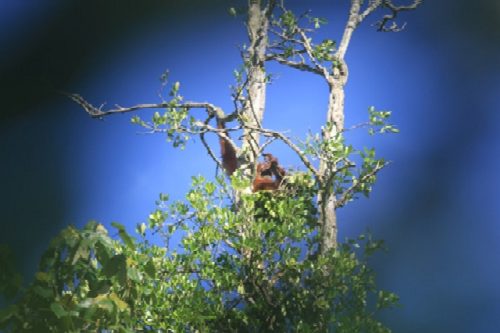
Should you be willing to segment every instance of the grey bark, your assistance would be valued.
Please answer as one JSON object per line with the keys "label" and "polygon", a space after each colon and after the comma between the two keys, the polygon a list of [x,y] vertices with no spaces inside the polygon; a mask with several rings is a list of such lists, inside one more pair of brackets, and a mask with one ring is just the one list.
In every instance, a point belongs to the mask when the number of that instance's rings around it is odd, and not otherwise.
{"label": "grey bark", "polygon": [[[347,66],[344,58],[353,33],[360,21],[359,15],[361,4],[361,0],[353,0],[351,6],[348,20],[345,27],[343,35],[338,48],[334,56],[338,66],[332,69],[332,73],[324,76],[329,87],[329,93],[327,115],[327,123],[322,132],[322,137],[323,141],[329,141],[344,131],[344,107],[345,93],[344,89],[347,82],[348,74]],[[335,211],[336,199],[333,186],[333,177],[336,171],[336,165],[330,161],[322,159],[319,168],[319,172],[321,183],[318,195],[319,215],[320,213],[319,221],[321,228],[321,250],[323,253],[336,248],[338,243],[337,236],[338,230],[336,209]]]}
{"label": "grey bark", "polygon": [[262,5],[262,0],[249,0],[248,16],[247,27],[250,45],[249,46],[246,60],[247,78],[247,98],[244,104],[242,115],[245,128],[243,136],[242,148],[243,160],[248,163],[247,167],[243,166],[243,171],[247,176],[251,176],[251,172],[260,152],[259,147],[259,133],[251,128],[261,128],[263,118],[265,109],[266,93],[266,89],[265,56],[267,47],[268,39],[269,16],[273,9],[274,5],[274,0],[267,1],[266,7]]}
{"label": "grey bark", "polygon": [[[362,8],[364,1],[360,0],[351,0],[351,6],[349,12],[349,16],[338,48],[334,55],[336,61],[338,66],[332,70],[332,74],[325,72],[323,74],[329,86],[329,95],[327,115],[327,124],[331,124],[331,127],[327,126],[323,131],[322,136],[323,140],[327,141],[333,138],[344,130],[344,104],[345,94],[344,89],[348,77],[347,66],[345,60],[346,53],[353,34],[356,29],[362,21],[377,9],[382,7],[388,9],[392,14],[386,15],[377,24],[379,31],[391,31],[396,32],[402,30],[395,23],[390,27],[386,27],[387,23],[395,19],[398,13],[404,11],[413,10],[422,4],[423,0],[413,0],[407,5],[396,5],[390,0],[372,0],[367,3],[363,11]],[[337,236],[336,199],[333,187],[333,177],[336,171],[336,165],[330,161],[321,160],[319,168],[320,188],[318,195],[318,203],[320,210],[320,223],[322,230],[322,237],[321,250],[324,252],[337,247]]]}

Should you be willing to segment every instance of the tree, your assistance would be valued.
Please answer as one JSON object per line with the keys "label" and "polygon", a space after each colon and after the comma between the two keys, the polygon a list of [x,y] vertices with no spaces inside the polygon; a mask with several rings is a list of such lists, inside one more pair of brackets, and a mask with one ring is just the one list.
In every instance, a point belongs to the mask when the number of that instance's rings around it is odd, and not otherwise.
{"label": "tree", "polygon": [[[93,221],[81,231],[71,227],[64,230],[51,244],[44,256],[34,282],[23,294],[18,303],[4,310],[0,317],[0,325],[9,330],[37,331],[41,326],[52,332],[109,330],[114,331],[260,332],[264,331],[315,332],[385,332],[389,330],[374,318],[376,311],[393,305],[397,299],[396,295],[376,289],[373,273],[365,261],[382,244],[366,236],[338,245],[336,210],[362,194],[369,194],[379,172],[388,162],[376,157],[373,149],[357,150],[344,141],[344,88],[349,73],[345,57],[353,32],[363,20],[379,8],[390,11],[377,23],[378,31],[401,31],[394,20],[400,12],[417,8],[423,1],[415,0],[410,4],[398,6],[389,0],[351,1],[349,17],[339,44],[331,39],[315,42],[311,34],[325,24],[325,20],[306,13],[298,16],[285,7],[284,1],[268,0],[249,0],[245,9],[249,42],[242,50],[243,65],[235,73],[236,83],[231,91],[235,109],[228,112],[211,103],[186,101],[180,93],[180,82],[171,83],[169,97],[161,102],[105,110],[94,106],[77,94],[68,95],[95,118],[151,108],[164,110],[147,122],[135,114],[131,121],[155,133],[165,133],[174,146],[184,146],[192,136],[198,136],[215,163],[223,170],[224,164],[204,138],[208,134],[216,134],[237,153],[238,169],[228,182],[221,175],[213,184],[201,177],[193,178],[193,188],[186,196],[186,201],[168,203],[168,195],[160,195],[158,209],[149,216],[149,223],[137,226],[139,241],[129,235],[123,226],[115,224],[121,241],[111,239],[103,226]],[[283,133],[262,127],[267,85],[272,78],[264,69],[269,61],[321,76],[327,84],[329,93],[326,121],[320,133],[306,137],[302,142],[295,142]],[[284,185],[275,191],[252,193],[251,187],[259,157],[275,141],[281,141],[296,153],[304,167],[289,174]],[[387,121],[391,113],[370,107],[366,126],[371,133],[398,132]],[[171,237],[180,234],[182,247],[172,249]],[[230,133],[242,133],[240,146],[232,139]],[[163,242],[161,247],[151,241],[155,236]],[[166,72],[163,78],[165,86],[170,82]],[[231,13],[237,15],[242,11],[232,7]],[[203,118],[196,112],[197,108],[203,110]],[[356,250],[364,242],[364,251]]]}

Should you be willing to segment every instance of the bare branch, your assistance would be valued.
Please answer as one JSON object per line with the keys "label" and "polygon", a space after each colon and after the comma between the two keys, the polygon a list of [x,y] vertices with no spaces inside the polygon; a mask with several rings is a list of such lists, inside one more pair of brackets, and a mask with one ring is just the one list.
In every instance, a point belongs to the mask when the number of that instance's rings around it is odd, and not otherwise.
{"label": "bare branch", "polygon": [[272,137],[268,138],[259,148],[259,150],[258,154],[260,155],[264,150],[264,149],[277,139],[276,137]]}
{"label": "bare branch", "polygon": [[304,62],[297,62],[289,60],[285,58],[278,54],[270,54],[266,56],[266,61],[272,60],[276,61],[281,64],[297,69],[302,71],[306,71],[314,73],[323,76],[323,71],[315,67],[309,65]]}
{"label": "bare branch", "polygon": [[[209,145],[208,144],[205,139],[205,132],[201,132],[203,133],[200,133],[200,140],[204,146],[207,151],[207,152],[216,164],[218,168],[219,168],[222,170],[224,169],[222,163],[216,156]],[[214,117],[209,117],[205,120],[204,125],[208,126],[208,122]]]}
{"label": "bare branch", "polygon": [[[204,128],[205,132],[209,132],[216,133],[223,139],[227,141],[232,147],[238,155],[239,150],[240,150],[233,140],[227,135],[227,132],[236,131],[241,129],[241,127],[229,128],[222,128],[224,129],[215,128],[207,124],[202,127]],[[200,126],[202,124],[197,124],[197,126]]]}
{"label": "bare branch", "polygon": [[217,166],[220,170],[224,170],[222,163],[216,156],[211,148],[206,141],[204,135],[206,133],[201,133],[200,136],[200,140],[204,146],[208,154],[216,164]]}
{"label": "bare branch", "polygon": [[266,16],[268,20],[270,19],[274,10],[274,9],[276,6],[277,5],[276,0],[269,0],[267,5],[264,11],[264,15]]}
{"label": "bare branch", "polygon": [[[246,90],[248,85],[249,79],[248,72],[246,76],[245,74],[245,81],[242,83],[240,85],[238,81],[236,86],[232,86],[230,87],[234,90],[232,94],[231,94],[233,101],[234,109],[233,114],[237,115],[241,113],[242,107],[244,108],[244,104],[248,102],[248,96],[245,96],[244,93]],[[242,51],[241,56],[244,60],[245,56]]]}
{"label": "bare branch", "polygon": [[173,103],[166,102],[158,103],[153,103],[139,104],[129,107],[123,107],[116,104],[114,109],[102,110],[102,106],[98,108],[94,106],[78,94],[63,93],[85,109],[84,110],[93,118],[102,118],[102,117],[114,114],[127,113],[144,109],[159,109],[163,108],[165,109],[184,108],[188,109],[199,108],[206,109],[209,115],[215,115],[219,118],[227,118],[223,114],[221,109],[210,103],[206,102],[195,102]]}
{"label": "bare branch", "polygon": [[[406,25],[406,23],[400,26],[394,21],[399,13],[405,11],[414,10],[422,4],[424,0],[412,0],[412,3],[408,5],[400,5],[398,6],[394,4],[392,0],[381,0],[383,1],[382,5],[390,10],[391,13],[383,16],[382,20],[378,21],[375,25],[378,27],[376,31],[389,32],[398,32],[404,29]],[[391,26],[387,27],[386,25],[390,22],[392,22]]]}

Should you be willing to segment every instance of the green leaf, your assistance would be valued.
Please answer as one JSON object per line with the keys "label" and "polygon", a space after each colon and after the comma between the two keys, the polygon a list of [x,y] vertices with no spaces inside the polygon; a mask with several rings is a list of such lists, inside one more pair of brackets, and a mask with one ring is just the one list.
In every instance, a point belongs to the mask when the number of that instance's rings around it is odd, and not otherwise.
{"label": "green leaf", "polygon": [[111,287],[111,283],[109,281],[105,280],[101,280],[96,282],[92,284],[90,290],[88,294],[89,297],[96,297],[101,294],[105,294],[108,293]]}
{"label": "green leaf", "polygon": [[72,263],[70,264],[75,265],[80,259],[87,260],[88,260],[90,255],[90,251],[89,244],[88,240],[82,239],[77,246],[73,256]]}
{"label": "green leaf", "polygon": [[208,183],[205,183],[205,190],[208,195],[211,195],[215,192],[216,188],[215,184],[210,182],[206,182]]}
{"label": "green leaf", "polygon": [[148,261],[144,267],[145,272],[152,278],[155,278],[156,274],[156,268],[154,264],[153,260],[148,260]]}
{"label": "green leaf", "polygon": [[159,196],[159,200],[163,202],[165,202],[169,200],[169,196],[168,194],[160,193]]}
{"label": "green leaf", "polygon": [[136,230],[138,234],[139,234],[144,237],[145,235],[145,233],[147,229],[147,227],[145,223],[142,223],[138,225]]}
{"label": "green leaf", "polygon": [[68,313],[60,303],[55,302],[50,305],[50,308],[57,318],[60,318],[65,316],[69,314]]}
{"label": "green leaf", "polygon": [[378,292],[377,302],[377,306],[376,304],[377,309],[384,309],[393,306],[399,302],[399,298],[396,294],[382,290]]}
{"label": "green leaf", "polygon": [[35,274],[35,278],[40,281],[45,282],[47,282],[51,281],[51,278],[49,274],[45,272],[36,272]]}
{"label": "green leaf", "polygon": [[120,311],[124,311],[129,309],[128,304],[125,302],[120,298],[118,296],[116,293],[112,293],[109,295],[109,299],[113,301],[116,306]]}
{"label": "green leaf", "polygon": [[118,282],[123,285],[126,281],[127,277],[127,271],[126,258],[124,254],[119,254],[112,257],[103,267],[102,271],[105,276],[109,278],[113,277],[117,278]]}
{"label": "green leaf", "polygon": [[110,313],[114,310],[115,306],[115,303],[110,299],[108,295],[98,295],[97,297],[84,299],[79,305],[80,307],[85,308],[89,308],[96,307]]}
{"label": "green leaf", "polygon": [[45,299],[51,299],[53,296],[53,292],[51,287],[43,287],[39,285],[37,285],[33,287],[33,291],[38,295]]}
{"label": "green leaf", "polygon": [[127,271],[127,277],[131,280],[137,282],[142,282],[142,275],[136,268],[132,267],[129,267]]}
{"label": "green leaf", "polygon": [[104,242],[100,242],[96,243],[95,248],[94,248],[97,259],[100,263],[102,265],[106,265],[111,255],[111,249],[106,246]]}
{"label": "green leaf", "polygon": [[125,227],[121,224],[116,222],[111,222],[112,226],[116,228],[118,230],[119,236],[128,248],[133,249],[135,249],[135,244],[133,238],[129,236],[129,235],[126,231]]}

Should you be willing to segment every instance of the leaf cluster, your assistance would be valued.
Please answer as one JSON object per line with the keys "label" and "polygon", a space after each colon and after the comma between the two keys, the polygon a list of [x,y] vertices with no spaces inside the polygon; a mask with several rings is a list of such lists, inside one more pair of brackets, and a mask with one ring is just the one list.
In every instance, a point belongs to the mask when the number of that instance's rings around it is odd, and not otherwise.
{"label": "leaf cluster", "polygon": [[[270,60],[275,60],[283,64],[302,70],[311,71],[319,74],[324,75],[323,69],[335,67],[337,62],[335,55],[337,48],[336,42],[331,39],[324,39],[320,42],[314,42],[312,35],[323,25],[328,23],[326,19],[318,17],[311,16],[309,12],[304,13],[298,16],[283,6],[279,6],[281,11],[279,15],[273,17],[271,21],[269,53],[266,57]],[[322,66],[327,62],[331,65]]]}
{"label": "leaf cluster", "polygon": [[[389,163],[382,158],[376,157],[375,149],[364,147],[360,149],[346,143],[345,140],[344,132],[340,132],[333,136],[327,136],[319,134],[309,134],[306,139],[302,144],[303,151],[314,160],[322,160],[326,163],[328,172],[325,173],[327,178],[322,179],[323,183],[320,185],[336,194],[336,207],[340,207],[355,199],[357,194],[361,194],[368,197],[376,180],[377,173]],[[369,117],[369,121],[354,127],[367,127],[370,135],[378,133],[397,133],[398,129],[393,125],[388,122],[391,112],[389,111],[377,111],[373,106],[368,109]],[[323,133],[330,133],[334,124],[328,122],[322,129]]]}
{"label": "leaf cluster", "polygon": [[[167,102],[167,106],[163,112],[156,111],[153,115],[150,121],[146,121],[137,115],[134,115],[131,119],[131,124],[136,124],[144,128],[151,133],[165,133],[167,141],[172,143],[173,147],[178,147],[184,150],[186,143],[190,140],[190,135],[198,132],[199,128],[196,124],[196,119],[189,114],[189,108],[182,106],[183,97],[180,93],[180,82],[176,81],[171,86],[169,94],[170,100]],[[162,81],[167,79],[162,74]]]}
{"label": "leaf cluster", "polygon": [[373,135],[377,133],[399,133],[399,129],[394,126],[394,125],[389,123],[388,121],[391,115],[391,111],[377,111],[375,107],[371,106],[368,110],[369,114],[369,135]]}
{"label": "leaf cluster", "polygon": [[[283,190],[242,195],[239,209],[235,210],[224,180],[218,178],[217,183],[206,182],[202,177],[196,177],[185,201],[169,202],[167,195],[160,195],[156,210],[150,214],[148,221],[137,226],[137,237],[131,236],[121,224],[113,223],[117,238],[111,237],[103,225],[92,222],[81,230],[69,226],[53,240],[43,257],[33,282],[22,294],[17,303],[3,310],[0,317],[0,328],[14,332],[70,332],[93,331],[124,332],[264,332],[268,331],[289,332],[389,332],[373,317],[377,311],[394,304],[397,299],[393,294],[376,290],[373,272],[368,268],[366,258],[382,245],[369,238],[346,242],[338,250],[320,255],[315,197],[316,186],[312,177],[305,173],[297,173]],[[360,242],[364,242],[365,253],[359,252]]]}

